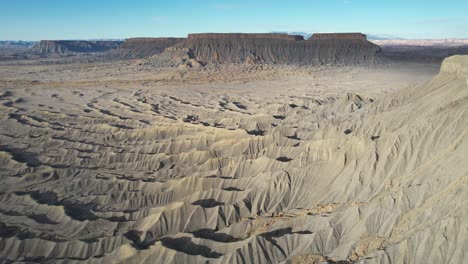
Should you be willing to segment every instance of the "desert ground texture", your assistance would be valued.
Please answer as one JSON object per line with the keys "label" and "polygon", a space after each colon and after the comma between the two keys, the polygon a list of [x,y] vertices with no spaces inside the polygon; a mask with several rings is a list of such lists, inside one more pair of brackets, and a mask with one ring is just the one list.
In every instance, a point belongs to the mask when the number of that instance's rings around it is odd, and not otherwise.
{"label": "desert ground texture", "polygon": [[0,263],[371,263],[468,263],[468,56],[454,56],[439,62],[394,61],[370,67],[348,66],[339,67],[244,64],[224,64],[201,67],[157,67],[147,59],[84,63],[49,63],[39,60],[0,61]]}

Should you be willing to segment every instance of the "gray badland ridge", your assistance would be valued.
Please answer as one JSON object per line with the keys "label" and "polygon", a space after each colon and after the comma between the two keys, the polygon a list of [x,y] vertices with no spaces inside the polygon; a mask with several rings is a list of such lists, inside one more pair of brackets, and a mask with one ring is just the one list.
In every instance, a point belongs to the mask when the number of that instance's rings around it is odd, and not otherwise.
{"label": "gray badland ridge", "polygon": [[369,64],[376,64],[381,62],[383,58],[380,47],[368,41],[365,35],[360,33],[343,33],[315,34],[308,41],[298,35],[276,34],[208,33],[201,34],[189,34],[186,40],[165,50],[169,52],[178,52],[185,51],[189,59],[204,63],[242,63],[311,65],[334,64],[344,65]]}
{"label": "gray badland ridge", "polygon": [[172,65],[189,61],[194,61],[200,64],[219,63],[277,64],[314,65],[332,64],[336,65],[379,64],[383,58],[380,47],[368,41],[365,35],[360,33],[344,33],[314,34],[310,39],[306,40],[300,35],[277,34],[271,33],[262,34],[250,33],[204,33],[200,34],[189,34],[187,38],[128,38],[124,42],[114,41],[55,40],[57,41],[43,40],[30,49],[33,54],[48,55],[64,55],[72,53],[81,53],[104,52],[107,59],[139,59],[152,57],[164,61],[170,60]]}
{"label": "gray badland ridge", "polygon": [[60,55],[72,53],[86,53],[105,52],[116,48],[123,43],[120,41],[97,40],[42,40],[33,46],[30,50],[31,53],[41,55]]}

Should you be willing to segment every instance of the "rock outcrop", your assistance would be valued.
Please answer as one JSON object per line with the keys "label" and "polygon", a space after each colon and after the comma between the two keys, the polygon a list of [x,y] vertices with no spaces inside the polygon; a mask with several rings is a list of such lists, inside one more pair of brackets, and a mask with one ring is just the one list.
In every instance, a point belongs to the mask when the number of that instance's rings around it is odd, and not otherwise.
{"label": "rock outcrop", "polygon": [[86,53],[105,52],[118,47],[123,41],[96,41],[74,40],[42,40],[32,47],[30,51],[34,54],[43,55],[62,55],[74,53]]}
{"label": "rock outcrop", "polygon": [[369,65],[379,63],[382,59],[381,51],[380,47],[367,41],[364,34],[356,34],[318,35],[318,38],[305,41],[301,36],[289,36],[285,34],[190,34],[186,40],[166,50],[171,52],[185,50],[190,58],[203,63],[242,63],[312,65],[355,65],[362,64]]}
{"label": "rock outcrop", "polygon": [[184,38],[129,38],[116,50],[112,52],[112,56],[116,56],[119,58],[128,59],[143,58],[150,57],[154,55],[163,52],[167,48],[181,42],[185,40]]}

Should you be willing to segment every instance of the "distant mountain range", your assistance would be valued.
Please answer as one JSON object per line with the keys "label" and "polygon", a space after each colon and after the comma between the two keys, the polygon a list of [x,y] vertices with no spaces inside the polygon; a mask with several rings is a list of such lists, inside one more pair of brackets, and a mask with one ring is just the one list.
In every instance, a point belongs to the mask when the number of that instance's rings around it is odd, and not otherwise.
{"label": "distant mountain range", "polygon": [[377,34],[367,33],[367,38],[370,40],[403,40],[404,38],[394,36],[385,34]]}
{"label": "distant mountain range", "polygon": [[[378,34],[366,33],[368,40],[400,40],[404,38],[402,38],[390,35],[384,34]],[[313,34],[314,33],[302,32],[277,32],[275,31],[270,33],[284,34],[297,35],[301,35],[306,39],[310,38]]]}
{"label": "distant mountain range", "polygon": [[5,41],[0,41],[0,48],[27,48],[31,47],[38,42],[36,41],[31,41],[13,40],[9,40]]}
{"label": "distant mountain range", "polygon": [[[0,48],[29,48],[33,46],[40,41],[34,41],[14,40],[0,40]],[[86,41],[122,41],[125,39],[90,39]]]}
{"label": "distant mountain range", "polygon": [[296,35],[300,35],[304,37],[304,39],[306,39],[310,38],[313,34],[314,33],[300,32],[289,32],[273,31],[275,32],[271,32],[269,33],[278,34],[283,34]]}

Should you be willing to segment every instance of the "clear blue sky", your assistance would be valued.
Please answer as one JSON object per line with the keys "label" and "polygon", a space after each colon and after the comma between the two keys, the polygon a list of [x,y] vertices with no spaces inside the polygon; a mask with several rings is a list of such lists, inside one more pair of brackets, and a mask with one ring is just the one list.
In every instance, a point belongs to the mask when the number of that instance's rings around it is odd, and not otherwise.
{"label": "clear blue sky", "polygon": [[256,1],[240,0],[232,1],[224,0],[89,0],[0,0],[0,40],[81,39],[143,37],[173,36],[180,37],[192,32],[262,32],[281,31],[332,32],[360,31],[366,33],[388,34],[405,38],[468,38],[468,0],[291,0],[260,0]]}

